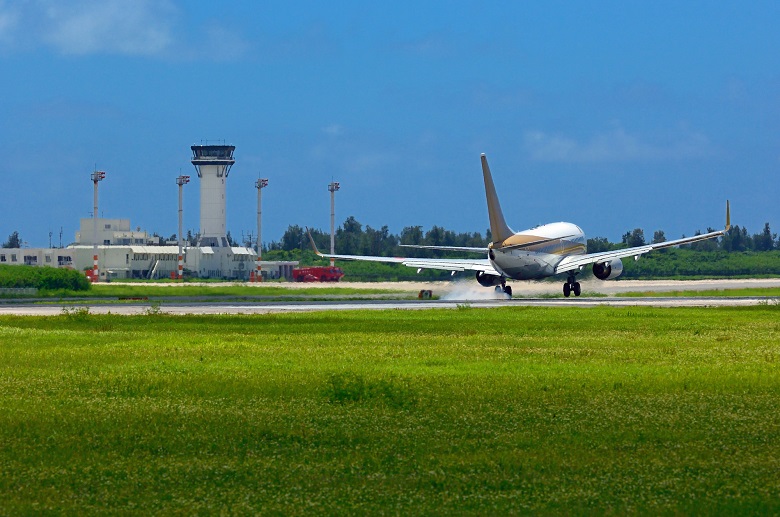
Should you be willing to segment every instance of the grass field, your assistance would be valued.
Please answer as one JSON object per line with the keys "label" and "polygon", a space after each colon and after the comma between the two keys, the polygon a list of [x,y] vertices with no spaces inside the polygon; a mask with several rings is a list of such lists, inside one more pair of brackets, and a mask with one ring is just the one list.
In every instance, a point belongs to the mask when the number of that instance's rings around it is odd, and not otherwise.
{"label": "grass field", "polygon": [[770,306],[715,309],[608,308],[589,309],[529,308],[343,312],[252,316],[178,317],[155,314],[131,317],[99,316],[77,309],[52,318],[0,317],[0,514],[61,513],[222,513],[577,514],[777,514],[780,505],[780,307]]}
{"label": "grass field", "polygon": [[780,289],[776,288],[757,288],[752,288],[721,289],[711,290],[702,290],[696,291],[690,290],[668,291],[655,291],[629,292],[617,295],[627,297],[757,297],[780,298]]}

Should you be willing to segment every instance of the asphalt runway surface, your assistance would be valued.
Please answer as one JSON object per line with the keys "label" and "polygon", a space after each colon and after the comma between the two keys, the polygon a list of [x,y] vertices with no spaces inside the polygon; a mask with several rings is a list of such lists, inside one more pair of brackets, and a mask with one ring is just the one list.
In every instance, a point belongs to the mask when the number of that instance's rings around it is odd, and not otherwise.
{"label": "asphalt runway surface", "polygon": [[[491,288],[483,288],[473,281],[414,283],[347,283],[342,286],[399,290],[399,298],[409,298],[421,289],[431,290],[439,300],[381,299],[338,299],[310,301],[260,300],[243,301],[192,300],[170,297],[161,300],[131,301],[72,301],[35,303],[22,300],[3,300],[0,304],[0,314],[41,316],[61,314],[65,311],[88,307],[90,313],[126,315],[155,313],[204,315],[209,314],[255,314],[346,310],[401,310],[456,309],[466,306],[480,308],[542,306],[547,307],[577,307],[590,308],[607,306],[702,307],[747,306],[765,304],[780,304],[780,299],[762,296],[625,297],[620,295],[627,292],[653,292],[719,290],[767,287],[780,287],[780,279],[728,279],[722,280],[672,281],[635,281],[603,282],[594,280],[583,283],[583,297],[553,298],[547,297],[559,292],[560,284],[550,282],[512,282],[516,295],[527,296],[508,299]],[[336,287],[332,284],[302,284],[291,283],[277,285],[295,290],[304,287]],[[175,287],[183,284],[155,284]]]}

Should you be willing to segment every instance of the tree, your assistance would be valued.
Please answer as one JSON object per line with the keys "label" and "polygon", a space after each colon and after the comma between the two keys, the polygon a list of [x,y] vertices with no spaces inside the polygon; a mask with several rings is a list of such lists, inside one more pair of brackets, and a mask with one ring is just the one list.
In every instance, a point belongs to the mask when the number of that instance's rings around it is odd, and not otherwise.
{"label": "tree", "polygon": [[736,251],[738,252],[752,249],[752,239],[748,234],[746,228],[741,228],[737,225],[730,228],[723,237],[721,245],[725,251]]}
{"label": "tree", "polygon": [[290,225],[283,235],[281,242],[281,248],[286,251],[290,251],[296,249],[300,249],[302,245],[302,241],[304,237],[304,233],[301,227],[297,225]]}
{"label": "tree", "polygon": [[603,237],[597,237],[593,238],[587,239],[587,253],[595,253],[607,251],[611,250],[611,246],[607,238]]}
{"label": "tree", "polygon": [[424,237],[421,226],[404,227],[400,235],[400,243],[408,245],[421,245]]}
{"label": "tree", "polygon": [[342,254],[359,254],[360,250],[363,233],[362,224],[356,220],[354,216],[349,216],[345,221],[342,226],[336,230],[335,241],[337,250]]}
{"label": "tree", "polygon": [[10,234],[6,242],[1,246],[4,248],[21,248],[21,239],[19,235],[18,231],[14,231],[14,232]]}
{"label": "tree", "polygon": [[425,239],[426,245],[433,246],[445,246],[445,232],[444,228],[434,225],[425,235]]}
{"label": "tree", "polygon": [[369,255],[378,256],[385,256],[392,255],[398,243],[398,238],[389,234],[389,228],[385,225],[379,230],[375,230],[367,225],[365,231],[362,235],[361,252]]}
{"label": "tree", "polygon": [[628,232],[623,235],[622,242],[628,246],[626,247],[636,247],[645,245],[645,239],[643,230],[639,228],[635,228],[632,232]]}
{"label": "tree", "polygon": [[[690,249],[698,251],[716,251],[718,248],[718,243],[716,239],[709,239],[691,243],[688,247]],[[711,233],[715,231],[712,227],[708,227],[705,233]],[[694,236],[702,235],[701,231],[697,230]]]}
{"label": "tree", "polygon": [[192,230],[187,230],[187,232],[186,236],[184,240],[189,246],[196,246],[198,240],[199,234],[194,234],[193,235]]}
{"label": "tree", "polygon": [[774,247],[774,241],[777,236],[772,234],[770,227],[768,222],[766,222],[762,233],[753,235],[753,243],[755,251],[771,251]]}
{"label": "tree", "polygon": [[658,230],[654,232],[652,243],[655,244],[666,242],[667,238],[666,240],[665,234],[663,230]]}
{"label": "tree", "polygon": [[228,229],[226,236],[228,243],[229,246],[234,247],[232,246],[237,246],[237,242],[232,238],[231,233]]}

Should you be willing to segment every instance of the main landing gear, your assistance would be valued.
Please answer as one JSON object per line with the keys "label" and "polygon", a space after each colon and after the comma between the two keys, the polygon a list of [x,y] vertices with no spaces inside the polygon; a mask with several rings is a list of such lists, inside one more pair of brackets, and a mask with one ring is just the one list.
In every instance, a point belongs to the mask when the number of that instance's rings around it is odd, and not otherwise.
{"label": "main landing gear", "polygon": [[498,293],[504,292],[509,298],[512,298],[512,290],[511,286],[506,285],[506,282],[502,282],[501,286],[496,286],[494,290]]}
{"label": "main landing gear", "polygon": [[574,276],[570,275],[567,279],[567,282],[563,286],[563,293],[565,297],[569,297],[572,293],[578,297],[581,293],[581,289],[580,284],[576,281]]}

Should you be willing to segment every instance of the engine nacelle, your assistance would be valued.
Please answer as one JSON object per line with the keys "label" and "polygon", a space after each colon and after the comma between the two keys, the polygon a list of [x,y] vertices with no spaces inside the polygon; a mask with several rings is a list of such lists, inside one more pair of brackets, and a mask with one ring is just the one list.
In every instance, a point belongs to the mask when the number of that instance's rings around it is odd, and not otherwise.
{"label": "engine nacelle", "polygon": [[622,274],[623,270],[623,266],[622,261],[618,258],[605,262],[593,263],[593,273],[598,279],[607,280],[616,278]]}
{"label": "engine nacelle", "polygon": [[495,286],[501,284],[502,277],[485,273],[479,270],[476,274],[476,278],[480,285],[487,287]]}

